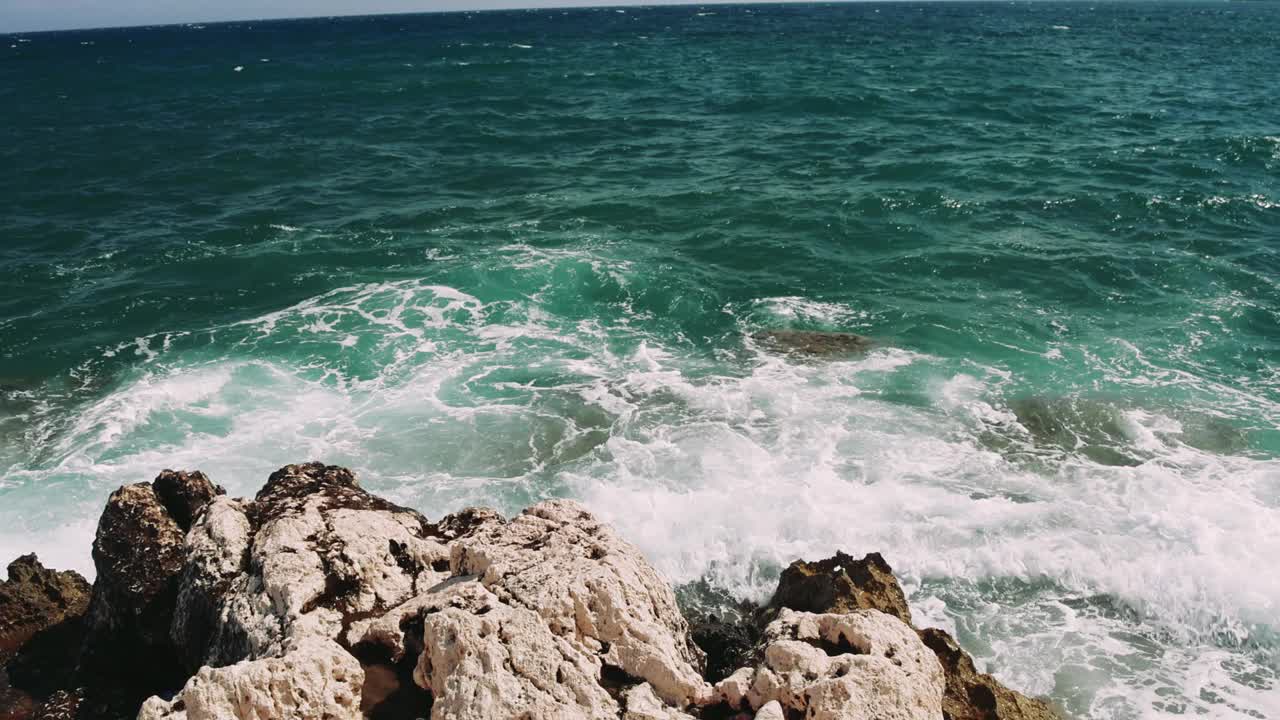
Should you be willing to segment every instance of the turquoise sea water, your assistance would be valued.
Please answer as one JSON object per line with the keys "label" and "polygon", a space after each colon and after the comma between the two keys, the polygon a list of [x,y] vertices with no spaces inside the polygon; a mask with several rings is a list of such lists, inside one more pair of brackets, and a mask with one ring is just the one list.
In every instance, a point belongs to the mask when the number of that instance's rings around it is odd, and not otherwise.
{"label": "turquoise sea water", "polygon": [[[669,578],[760,600],[792,558],[881,551],[907,583],[918,618],[952,629],[990,671],[1081,718],[1280,717],[1280,5],[1265,3],[1084,3],[685,7],[447,14],[0,36],[0,560],[34,549],[50,564],[91,571],[88,546],[107,492],[170,467],[203,469],[235,494],[252,493],[278,465],[313,458],[353,466],[370,488],[435,517],[471,503],[513,512],[539,497],[577,496],[639,546]],[[750,333],[776,328],[857,331],[881,342],[865,357],[795,358],[760,348]]]}

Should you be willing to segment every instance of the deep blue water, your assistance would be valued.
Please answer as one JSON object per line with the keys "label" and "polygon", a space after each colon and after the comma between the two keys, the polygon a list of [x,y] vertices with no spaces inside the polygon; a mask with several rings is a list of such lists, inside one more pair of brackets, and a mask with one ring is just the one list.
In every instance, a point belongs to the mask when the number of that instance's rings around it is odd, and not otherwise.
{"label": "deep blue water", "polygon": [[[201,468],[235,493],[252,493],[278,465],[314,458],[353,466],[369,487],[435,517],[469,503],[513,511],[542,496],[577,496],[635,541],[670,578],[760,599],[792,558],[881,551],[907,581],[917,615],[952,629],[987,668],[1018,688],[1053,697],[1072,717],[1280,717],[1280,467],[1280,4],[1055,2],[724,6],[494,12],[239,23],[0,36],[0,561],[32,549],[53,564],[90,571],[89,536],[108,492],[169,467]],[[771,329],[836,330],[871,335],[880,345],[867,356],[810,358],[776,354],[750,337]]]}

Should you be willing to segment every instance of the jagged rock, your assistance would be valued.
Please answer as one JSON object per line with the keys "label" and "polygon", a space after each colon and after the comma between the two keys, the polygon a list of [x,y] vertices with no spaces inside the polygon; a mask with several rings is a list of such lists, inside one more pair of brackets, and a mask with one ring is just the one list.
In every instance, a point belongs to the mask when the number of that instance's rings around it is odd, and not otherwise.
{"label": "jagged rock", "polygon": [[978,672],[972,659],[947,632],[933,627],[919,631],[922,640],[939,658],[947,677],[947,686],[943,706],[945,720],[1057,720],[1057,715],[1047,703],[1021,694],[1006,687],[990,675]]}
{"label": "jagged rock", "polygon": [[754,720],[785,720],[785,715],[781,704],[777,700],[766,703],[758,710],[754,716]]}
{"label": "jagged rock", "polygon": [[[907,623],[911,622],[910,611],[900,586],[890,567],[877,552],[856,560],[840,551],[835,556],[818,562],[796,561],[784,572],[769,607],[814,612],[844,612],[854,608],[876,609],[895,616]],[[948,720],[1055,720],[1058,716],[1046,702],[1025,696],[1006,687],[992,676],[978,673],[972,659],[946,631],[931,628],[917,631],[923,641],[936,655],[946,674],[945,714]]]}
{"label": "jagged rock", "polygon": [[435,527],[436,533],[445,540],[454,540],[471,535],[484,526],[492,524],[502,524],[506,522],[502,516],[490,508],[470,507],[444,517]]}
{"label": "jagged rock", "polygon": [[201,472],[174,471],[166,469],[153,481],[153,487],[158,497],[170,515],[184,532],[188,530],[199,513],[217,496],[225,494],[225,490],[220,486],[214,484]]}
{"label": "jagged rock", "polygon": [[831,356],[864,354],[876,345],[870,338],[852,333],[824,331],[790,330],[778,329],[753,332],[752,338],[766,347],[781,352],[813,356]]}
{"label": "jagged rock", "polygon": [[690,717],[680,709],[708,696],[711,689],[696,672],[702,656],[690,643],[687,626],[675,604],[674,593],[638,552],[573,501],[549,501],[533,506],[509,522],[491,512],[470,509],[441,520],[436,532],[451,535],[450,578],[377,618],[352,624],[346,640],[360,654],[380,647],[390,669],[407,657],[418,657],[413,676],[415,684],[432,692],[432,719],[524,717],[616,718],[623,712],[672,720]]}
{"label": "jagged rock", "polygon": [[448,550],[421,515],[365,492],[347,469],[314,463],[287,466],[273,474],[252,503],[217,497],[193,526],[188,540],[189,558],[182,575],[177,612],[173,616],[171,632],[174,642],[185,648],[187,665],[224,665],[242,660],[280,656],[289,644],[312,636],[340,642],[353,622],[384,613],[447,577]]}
{"label": "jagged rock", "polygon": [[706,654],[706,665],[704,673],[707,680],[713,683],[721,680],[750,660],[751,654],[760,640],[761,634],[758,624],[742,619],[726,619],[711,614],[691,623],[691,639]]}
{"label": "jagged rock", "polygon": [[23,555],[8,565],[8,581],[0,582],[0,719],[42,716],[50,717],[62,711],[73,713],[79,701],[79,695],[59,692],[60,687],[70,684],[83,634],[83,617],[89,605],[90,584],[74,571],[55,571],[45,568],[34,555]]}
{"label": "jagged rock", "polygon": [[766,629],[762,664],[741,669],[716,686],[716,692],[730,707],[762,709],[768,702],[777,701],[783,710],[814,720],[936,720],[941,716],[945,680],[940,663],[909,626],[898,619],[875,610],[856,610],[843,614],[816,614],[783,609]]}
{"label": "jagged rock", "polygon": [[694,720],[693,716],[664,704],[654,691],[651,685],[646,682],[627,690],[624,696],[625,711],[621,720]]}
{"label": "jagged rock", "polygon": [[8,580],[0,583],[0,665],[5,662],[38,633],[68,620],[82,616],[87,609],[91,587],[84,577],[73,571],[56,571],[45,568],[34,554],[27,554],[16,559],[7,566]]}
{"label": "jagged rock", "polygon": [[168,631],[177,593],[177,580],[185,559],[184,532],[166,508],[150,483],[123,486],[111,495],[100,518],[92,550],[97,575],[86,619],[86,634],[82,661],[84,676],[104,692],[94,703],[104,715],[137,703],[150,694],[180,685],[185,676],[178,664]]}
{"label": "jagged rock", "polygon": [[364,677],[359,661],[336,643],[313,637],[304,639],[278,657],[244,662],[221,668],[204,667],[186,683],[181,692],[169,702],[154,696],[144,703],[137,720],[277,720],[285,718],[324,718],[328,720],[361,720],[360,693]]}
{"label": "jagged rock", "polygon": [[[713,687],[701,675],[705,661],[668,585],[634,548],[572,500],[540,502],[509,521],[490,510],[472,507],[431,524],[421,514],[371,495],[343,468],[312,463],[277,470],[252,501],[228,498],[202,474],[166,471],[153,483],[125,486],[110,497],[93,544],[99,579],[85,613],[85,676],[93,681],[81,695],[67,677],[45,700],[46,717],[112,718],[137,709],[143,691],[154,695],[141,710],[142,720],[263,720],[283,717],[386,720],[429,716],[435,720],[512,717],[647,720],[691,720],[695,717],[824,718],[937,719],[944,713],[943,664],[949,673],[945,708],[950,720],[1045,719],[1036,705],[981,674],[947,635],[911,630],[904,596],[879,555],[796,564],[787,570],[773,604],[755,616],[772,618],[765,631],[707,620],[699,635],[722,658],[752,657],[752,662]],[[24,578],[47,578],[55,589],[75,580],[19,563]],[[0,585],[0,642],[4,642],[4,612],[10,582]],[[796,606],[832,612],[795,612]],[[62,626],[76,618],[71,607]]]}
{"label": "jagged rock", "polygon": [[788,608],[798,611],[818,613],[843,613],[858,609],[877,609],[911,624],[910,610],[904,594],[889,565],[879,553],[870,553],[859,561],[840,551],[833,557],[815,562],[800,560],[793,562],[781,575],[778,587],[770,603],[771,608]]}
{"label": "jagged rock", "polygon": [[460,578],[431,593],[424,609],[424,647],[413,676],[420,686],[430,688],[435,699],[431,712],[432,720],[457,720],[497,718],[618,718],[619,705],[600,683],[601,660],[570,639],[553,634],[544,619],[531,609],[507,604],[474,578]]}
{"label": "jagged rock", "polygon": [[705,697],[710,690],[699,672],[704,660],[701,653],[689,640],[689,630],[668,584],[636,550],[574,501],[554,500],[533,505],[506,525],[488,524],[452,545],[450,561],[453,574],[479,576],[480,582],[503,602],[537,612],[556,637],[573,639],[626,676],[650,683],[659,697],[672,706],[684,707]]}

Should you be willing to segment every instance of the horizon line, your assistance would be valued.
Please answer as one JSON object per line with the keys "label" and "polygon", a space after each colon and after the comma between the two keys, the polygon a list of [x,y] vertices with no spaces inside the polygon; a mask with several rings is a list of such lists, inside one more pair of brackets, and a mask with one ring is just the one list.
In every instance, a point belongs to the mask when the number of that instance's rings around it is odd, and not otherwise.
{"label": "horizon line", "polygon": [[1210,4],[1241,2],[1266,2],[1270,0],[676,0],[659,3],[604,0],[601,4],[583,5],[572,5],[489,7],[465,9],[422,9],[382,12],[361,12],[289,16],[279,16],[210,20],[194,20],[152,23],[78,26],[8,31],[0,30],[0,37],[68,32],[91,32],[109,30],[154,29],[263,22],[283,22],[328,19],[348,19],[505,12],[540,12],[562,10],[641,9],[707,6],[815,5],[876,4],[967,4],[971,3],[1016,4],[1054,3],[1075,4],[1088,2],[1107,4],[1193,4],[1197,3]]}

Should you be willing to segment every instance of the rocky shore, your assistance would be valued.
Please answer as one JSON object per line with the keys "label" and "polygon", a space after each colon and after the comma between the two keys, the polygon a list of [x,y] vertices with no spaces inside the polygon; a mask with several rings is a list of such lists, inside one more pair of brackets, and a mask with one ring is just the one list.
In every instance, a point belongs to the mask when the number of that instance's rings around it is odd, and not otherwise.
{"label": "rocky shore", "polygon": [[912,627],[910,609],[889,565],[877,554],[795,563],[785,571],[770,604],[746,610],[735,622],[682,616],[672,589],[632,546],[574,501],[540,502],[509,520],[488,509],[471,508],[434,521],[366,492],[347,469],[312,463],[277,470],[252,500],[231,498],[201,473],[164,471],[155,481],[122,487],[110,496],[92,545],[97,578],[92,586],[76,573],[47,570],[31,554],[14,560],[0,589],[0,720],[135,717],[145,720],[387,719],[596,718],[635,720],[750,719],[1039,720],[1057,717],[1046,703],[1021,695],[983,674],[947,632]]}

